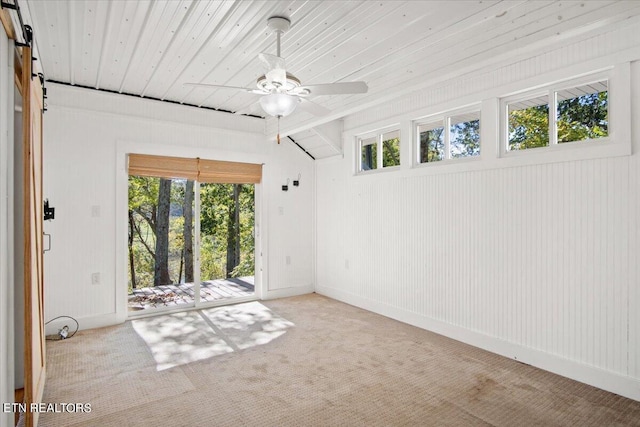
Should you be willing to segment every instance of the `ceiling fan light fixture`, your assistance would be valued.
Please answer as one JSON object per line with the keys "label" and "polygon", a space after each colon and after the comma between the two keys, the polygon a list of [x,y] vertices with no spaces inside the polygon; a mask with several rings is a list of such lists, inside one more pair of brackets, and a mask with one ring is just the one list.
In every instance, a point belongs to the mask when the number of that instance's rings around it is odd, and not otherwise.
{"label": "ceiling fan light fixture", "polygon": [[268,114],[275,117],[286,117],[294,111],[298,103],[298,98],[284,93],[279,93],[275,92],[261,97],[259,102],[264,111]]}

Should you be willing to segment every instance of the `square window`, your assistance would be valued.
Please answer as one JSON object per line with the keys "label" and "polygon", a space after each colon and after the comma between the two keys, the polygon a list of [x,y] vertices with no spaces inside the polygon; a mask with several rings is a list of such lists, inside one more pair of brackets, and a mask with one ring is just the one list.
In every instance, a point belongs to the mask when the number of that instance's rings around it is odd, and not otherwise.
{"label": "square window", "polygon": [[382,145],[383,167],[396,166],[400,165],[400,130],[396,130],[391,132],[385,133],[382,136]]}
{"label": "square window", "polygon": [[509,103],[507,107],[508,121],[508,150],[521,150],[533,148],[544,147],[549,145],[549,109],[548,96],[545,95],[516,102]]}
{"label": "square window", "polygon": [[368,139],[361,140],[361,165],[360,170],[364,171],[377,169],[377,137],[367,138]]}
{"label": "square window", "polygon": [[480,155],[480,112],[477,111],[450,117],[450,158],[458,158],[476,156]]}
{"label": "square window", "polygon": [[377,133],[374,135],[358,139],[359,158],[358,171],[363,172],[385,168],[400,166],[400,129],[395,129]]}
{"label": "square window", "polygon": [[441,121],[429,124],[422,124],[418,126],[419,144],[419,148],[418,159],[419,163],[425,163],[443,160],[445,156],[445,144],[444,127]]}
{"label": "square window", "polygon": [[556,92],[557,108],[556,114],[557,142],[562,143],[600,138],[608,136],[608,84],[607,80],[562,90]]}

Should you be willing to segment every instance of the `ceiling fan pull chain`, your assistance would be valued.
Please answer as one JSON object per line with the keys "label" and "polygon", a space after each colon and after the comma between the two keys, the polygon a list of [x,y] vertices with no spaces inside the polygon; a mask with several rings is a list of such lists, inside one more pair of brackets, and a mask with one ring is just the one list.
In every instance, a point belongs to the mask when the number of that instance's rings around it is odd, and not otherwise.
{"label": "ceiling fan pull chain", "polygon": [[280,144],[280,117],[282,116],[277,116],[277,143]]}

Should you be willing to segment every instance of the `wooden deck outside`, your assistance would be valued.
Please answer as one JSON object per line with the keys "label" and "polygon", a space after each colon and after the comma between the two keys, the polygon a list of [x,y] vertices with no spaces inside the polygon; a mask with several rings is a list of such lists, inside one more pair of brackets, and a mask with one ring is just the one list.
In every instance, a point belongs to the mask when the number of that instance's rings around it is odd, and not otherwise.
{"label": "wooden deck outside", "polygon": [[[152,308],[178,306],[193,303],[195,298],[194,283],[181,283],[176,284],[134,289],[128,298],[128,307],[129,311],[138,311]],[[250,296],[254,294],[254,276],[213,280],[202,282],[200,286],[200,302],[210,302],[240,297]]]}

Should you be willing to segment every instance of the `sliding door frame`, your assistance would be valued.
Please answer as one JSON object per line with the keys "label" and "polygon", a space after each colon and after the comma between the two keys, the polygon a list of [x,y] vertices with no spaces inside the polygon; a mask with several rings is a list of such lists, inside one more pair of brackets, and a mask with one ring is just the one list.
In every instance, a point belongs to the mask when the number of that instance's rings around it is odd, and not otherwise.
{"label": "sliding door frame", "polygon": [[[254,160],[253,163],[263,163],[262,182],[254,184],[254,294],[250,296],[233,298],[201,303],[199,294],[201,278],[200,273],[200,182],[194,179],[194,203],[196,207],[194,214],[194,229],[199,231],[195,233],[194,246],[194,303],[173,307],[149,309],[131,313],[128,311],[127,292],[128,274],[126,261],[128,228],[127,223],[119,218],[126,218],[128,210],[128,155],[133,153],[160,156],[169,156],[182,157],[189,156],[188,151],[183,150],[178,154],[164,152],[166,147],[159,145],[153,147],[149,144],[117,141],[117,162],[116,203],[116,279],[124,284],[116,286],[116,319],[121,322],[144,317],[212,307],[262,299],[264,295],[265,278],[267,277],[264,246],[266,242],[262,232],[263,211],[264,163],[260,160]],[[199,152],[194,154],[190,157],[207,158]],[[218,162],[228,160],[223,158],[217,158]],[[233,158],[228,161],[239,161]]]}
{"label": "sliding door frame", "polygon": [[201,248],[200,217],[201,207],[200,188],[201,182],[194,180],[194,187],[195,216],[194,227],[195,232],[194,247],[195,256],[194,265],[194,296],[195,308],[204,308],[235,303],[262,299],[262,289],[259,285],[259,274],[262,268],[261,255],[261,246],[259,243],[259,237],[258,219],[261,211],[258,201],[261,200],[261,194],[262,188],[261,184],[244,184],[247,185],[254,185],[254,226],[253,230],[254,244],[254,292],[252,296],[230,298],[217,301],[207,302],[202,303],[200,300],[200,286],[202,282],[201,271]]}

